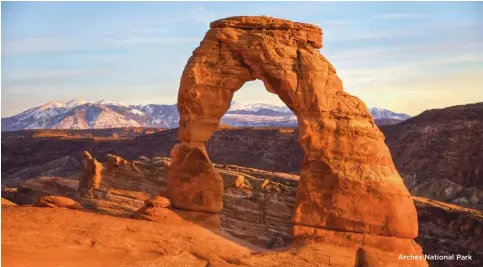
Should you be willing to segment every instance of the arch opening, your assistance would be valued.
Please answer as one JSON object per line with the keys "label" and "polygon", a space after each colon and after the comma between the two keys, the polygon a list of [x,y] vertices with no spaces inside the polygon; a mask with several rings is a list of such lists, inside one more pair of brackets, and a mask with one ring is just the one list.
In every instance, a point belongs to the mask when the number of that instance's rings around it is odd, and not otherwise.
{"label": "arch opening", "polygon": [[267,90],[261,80],[253,80],[245,83],[240,89],[235,92],[230,104],[229,110],[222,116],[220,123],[224,125],[227,125],[243,127],[297,127],[297,119],[295,115],[279,97],[278,95]]}

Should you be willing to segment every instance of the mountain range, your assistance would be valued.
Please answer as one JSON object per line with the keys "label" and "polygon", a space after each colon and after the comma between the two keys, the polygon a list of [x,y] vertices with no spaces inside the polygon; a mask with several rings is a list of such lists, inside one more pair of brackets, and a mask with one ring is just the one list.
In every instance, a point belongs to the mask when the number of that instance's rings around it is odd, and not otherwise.
{"label": "mountain range", "polygon": [[[53,101],[40,106],[29,109],[17,115],[1,119],[2,131],[11,131],[29,129],[93,129],[127,127],[145,127],[174,128],[178,127],[179,115],[176,104],[170,105],[149,104],[145,105],[128,105],[118,101],[103,100],[91,103],[83,100],[72,100],[67,102]],[[230,108],[222,118],[220,123],[236,126],[256,126],[297,127],[297,118],[288,107],[283,107],[264,103],[250,104],[244,104],[232,101]],[[394,124],[409,119],[409,115],[373,107],[369,109],[377,125]]]}

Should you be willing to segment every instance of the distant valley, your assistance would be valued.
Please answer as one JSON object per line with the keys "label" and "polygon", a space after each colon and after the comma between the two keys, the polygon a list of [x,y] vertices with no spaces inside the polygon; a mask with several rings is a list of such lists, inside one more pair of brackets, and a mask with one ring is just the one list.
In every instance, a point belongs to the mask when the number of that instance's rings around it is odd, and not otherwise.
{"label": "distant valley", "polygon": [[[72,100],[67,102],[52,101],[41,106],[32,108],[12,117],[2,118],[2,131],[12,131],[30,129],[94,129],[131,127],[177,128],[179,121],[179,115],[176,104],[170,105],[149,104],[145,105],[128,105],[121,102],[103,100],[91,103],[81,100]],[[263,103],[251,104],[243,104],[233,101],[230,110],[221,118],[221,123],[234,126],[243,126],[260,127],[264,126],[277,127],[297,127],[297,118],[288,108]],[[397,124],[411,117],[407,114],[397,113],[389,110],[374,107],[369,109],[377,125]]]}

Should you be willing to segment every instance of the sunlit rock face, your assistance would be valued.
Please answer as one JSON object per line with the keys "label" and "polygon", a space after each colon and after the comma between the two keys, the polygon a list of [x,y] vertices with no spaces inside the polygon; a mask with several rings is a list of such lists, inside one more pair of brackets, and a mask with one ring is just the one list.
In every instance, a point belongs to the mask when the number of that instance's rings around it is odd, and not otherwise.
{"label": "sunlit rock face", "polygon": [[[180,113],[180,125],[178,136],[181,144],[174,148],[168,178],[169,193],[174,206],[189,210],[219,213],[222,203],[222,190],[219,175],[213,172],[204,144],[217,129],[221,118],[228,109],[234,94],[245,82],[257,79],[262,80],[267,90],[277,95],[297,115],[299,130],[299,142],[305,153],[301,170],[293,222],[300,226],[352,232],[356,233],[412,239],[418,235],[417,215],[413,201],[395,167],[383,136],[374,122],[365,104],[359,99],[346,93],[334,67],[319,51],[322,46],[322,31],[318,26],[262,16],[248,17],[243,16],[223,19],[211,23],[209,30],[189,60],[182,75],[178,98],[178,109]],[[301,238],[306,239],[306,230]]]}

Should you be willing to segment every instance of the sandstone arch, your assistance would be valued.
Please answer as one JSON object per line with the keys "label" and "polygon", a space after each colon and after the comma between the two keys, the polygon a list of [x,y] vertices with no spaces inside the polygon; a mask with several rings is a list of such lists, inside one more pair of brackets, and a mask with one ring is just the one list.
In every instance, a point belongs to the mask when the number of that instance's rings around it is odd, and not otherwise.
{"label": "sandstone arch", "polygon": [[297,116],[300,132],[299,141],[305,153],[297,196],[297,203],[293,221],[299,235],[309,235],[305,228],[322,229],[410,239],[417,237],[418,230],[416,210],[409,193],[395,168],[382,134],[374,123],[364,103],[359,99],[344,92],[342,82],[338,77],[335,68],[318,51],[322,46],[322,31],[318,26],[261,16],[251,17],[232,17],[212,22],[209,30],[189,60],[182,75],[178,98],[178,108],[181,117],[178,138],[182,142],[173,148],[167,187],[174,207],[189,210],[216,213],[222,211],[223,181],[211,164],[204,144],[217,129],[220,119],[228,109],[233,95],[245,82],[257,79],[262,80],[267,90],[278,95],[281,99]]}

